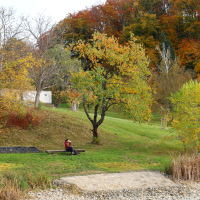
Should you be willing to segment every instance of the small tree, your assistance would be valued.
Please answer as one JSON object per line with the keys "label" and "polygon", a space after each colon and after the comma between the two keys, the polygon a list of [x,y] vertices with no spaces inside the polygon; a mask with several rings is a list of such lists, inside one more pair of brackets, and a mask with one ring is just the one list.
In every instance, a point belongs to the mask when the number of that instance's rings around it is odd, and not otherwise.
{"label": "small tree", "polygon": [[[80,55],[86,65],[84,66],[85,70],[81,70],[77,73],[74,73],[72,79],[74,86],[83,92],[83,105],[85,112],[93,127],[93,138],[98,138],[98,134],[97,130],[104,120],[106,111],[113,105],[118,104],[121,106],[122,111],[136,120],[139,121],[147,120],[150,116],[151,112],[149,108],[151,101],[150,89],[146,83],[147,77],[150,73],[147,67],[149,63],[147,58],[146,58],[144,49],[138,44],[136,44],[133,35],[130,42],[125,46],[119,45],[118,41],[113,37],[107,37],[105,34],[95,33],[92,39],[87,43],[80,41],[75,48],[75,49]],[[94,112],[93,119],[89,113],[87,105],[93,105]],[[100,115],[100,119],[98,118],[98,114]]]}
{"label": "small tree", "polygon": [[174,94],[171,95],[170,100],[174,107],[173,115],[174,119],[172,123],[172,127],[177,131],[179,139],[182,141],[185,148],[185,150],[200,150],[200,84],[196,81],[190,81],[182,86],[182,87],[179,91]]}

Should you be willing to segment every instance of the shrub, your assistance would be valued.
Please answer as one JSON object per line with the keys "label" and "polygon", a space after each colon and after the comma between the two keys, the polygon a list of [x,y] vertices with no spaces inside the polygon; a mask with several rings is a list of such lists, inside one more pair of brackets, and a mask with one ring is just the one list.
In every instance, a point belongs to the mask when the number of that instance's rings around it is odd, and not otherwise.
{"label": "shrub", "polygon": [[29,129],[37,126],[41,123],[42,117],[40,113],[39,115],[39,112],[31,110],[27,110],[25,113],[25,114],[17,112],[10,112],[7,116],[6,126],[9,127],[13,126],[18,127],[20,127],[24,129]]}
{"label": "shrub", "polygon": [[175,158],[172,160],[172,164],[171,166],[173,174],[173,178],[175,179],[182,180],[198,180],[200,177],[200,157],[198,154],[194,154],[194,153],[192,154],[187,154],[181,155],[177,158]]}

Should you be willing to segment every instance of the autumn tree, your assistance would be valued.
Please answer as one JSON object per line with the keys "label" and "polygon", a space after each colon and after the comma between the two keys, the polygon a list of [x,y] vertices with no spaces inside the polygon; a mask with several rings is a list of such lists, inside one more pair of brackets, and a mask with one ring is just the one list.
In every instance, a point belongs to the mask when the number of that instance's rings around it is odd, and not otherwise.
{"label": "autumn tree", "polygon": [[91,28],[91,24],[88,18],[89,12],[88,10],[83,10],[81,11],[77,12],[79,13],[68,14],[68,16],[57,24],[54,28],[54,30],[53,30],[56,36],[56,39],[58,43],[68,44],[71,43],[78,41],[79,39],[86,40],[92,37],[93,32]]}
{"label": "autumn tree", "polygon": [[200,41],[196,41],[193,39],[185,39],[181,41],[179,45],[179,49],[178,52],[180,57],[181,63],[181,67],[183,67],[189,69],[195,69],[198,75],[200,72]]}
{"label": "autumn tree", "polygon": [[200,106],[199,108],[200,102],[200,84],[196,81],[190,81],[182,86],[181,89],[170,97],[171,103],[173,104],[174,108],[173,114],[174,118],[172,125],[172,126],[177,132],[179,138],[183,143],[185,150],[191,151],[195,151],[196,149],[199,153],[200,147],[200,125],[199,121],[200,117]]}
{"label": "autumn tree", "polygon": [[[105,35],[106,34],[95,33],[92,39],[87,43],[80,40],[75,49],[79,53],[81,60],[87,60],[87,66],[84,66],[85,71],[81,69],[78,73],[74,73],[72,78],[73,86],[83,92],[83,106],[86,114],[93,127],[93,139],[98,138],[98,134],[97,130],[104,120],[106,112],[112,105],[118,104],[127,115],[138,121],[147,120],[150,116],[151,111],[150,111],[149,107],[151,103],[151,98],[150,89],[146,83],[147,77],[150,73],[147,67],[149,62],[145,55],[145,52],[141,45],[135,43],[135,39],[133,35],[130,41],[125,47],[119,44],[116,38]],[[87,107],[88,103],[92,103],[94,110],[93,118],[88,112]],[[98,114],[100,114],[100,119],[98,118]],[[90,98],[92,93],[92,98]]]}

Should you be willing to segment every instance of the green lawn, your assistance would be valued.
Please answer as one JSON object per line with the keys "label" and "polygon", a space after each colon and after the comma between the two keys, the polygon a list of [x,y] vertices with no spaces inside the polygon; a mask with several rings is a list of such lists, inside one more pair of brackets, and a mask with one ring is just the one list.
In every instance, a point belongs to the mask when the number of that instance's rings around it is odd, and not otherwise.
{"label": "green lawn", "polygon": [[[71,175],[96,173],[133,171],[144,170],[157,170],[164,171],[166,166],[170,164],[170,154],[175,154],[183,149],[180,141],[174,139],[166,140],[165,137],[174,134],[168,130],[162,130],[158,124],[151,123],[155,125],[142,124],[136,123],[130,120],[120,118],[113,112],[108,113],[103,124],[99,128],[99,133],[101,144],[97,145],[91,144],[92,138],[91,125],[84,112],[71,112],[70,109],[63,108],[57,109],[48,108],[41,111],[44,116],[44,121],[42,125],[36,129],[28,130],[14,129],[0,129],[1,133],[0,138],[1,146],[34,146],[40,149],[43,153],[29,154],[0,154],[0,171],[2,176],[7,176],[7,174],[30,174],[43,174],[48,175],[52,180],[62,176],[71,176]],[[64,149],[64,141],[67,137],[71,139],[74,147],[86,149],[86,152],[76,156],[72,156],[61,153],[51,155],[44,152],[48,149]]]}

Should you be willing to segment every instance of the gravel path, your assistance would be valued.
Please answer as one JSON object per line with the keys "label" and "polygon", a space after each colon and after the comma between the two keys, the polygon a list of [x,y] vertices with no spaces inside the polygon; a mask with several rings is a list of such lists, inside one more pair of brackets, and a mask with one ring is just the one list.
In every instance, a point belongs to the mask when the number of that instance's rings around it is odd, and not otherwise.
{"label": "gravel path", "polygon": [[[130,199],[137,200],[169,199],[172,200],[181,199],[196,200],[200,200],[200,183],[184,182],[175,182],[170,179],[159,172],[129,172],[125,173],[118,173],[98,174],[82,176],[64,177],[54,181],[54,184],[58,186],[56,189],[52,189],[35,193],[33,192],[29,192],[30,198],[28,199],[47,200],[108,200],[106,199],[115,200],[126,200]],[[71,190],[69,190],[69,186],[71,186]],[[68,188],[67,190],[64,188]]]}

